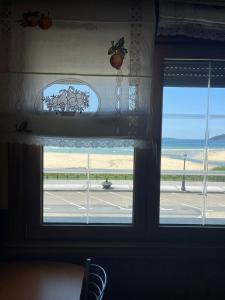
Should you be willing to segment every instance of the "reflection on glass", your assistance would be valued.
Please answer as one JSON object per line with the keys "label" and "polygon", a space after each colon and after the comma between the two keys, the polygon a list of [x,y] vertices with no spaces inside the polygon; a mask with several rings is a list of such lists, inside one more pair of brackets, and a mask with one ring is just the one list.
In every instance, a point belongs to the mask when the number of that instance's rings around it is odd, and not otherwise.
{"label": "reflection on glass", "polygon": [[44,180],[43,203],[43,219],[44,223],[81,223],[85,224],[94,223],[114,224],[123,223],[129,224],[132,223],[133,205],[133,147],[122,148],[74,148],[52,147],[44,147],[43,155],[44,159],[44,172],[43,176]]}

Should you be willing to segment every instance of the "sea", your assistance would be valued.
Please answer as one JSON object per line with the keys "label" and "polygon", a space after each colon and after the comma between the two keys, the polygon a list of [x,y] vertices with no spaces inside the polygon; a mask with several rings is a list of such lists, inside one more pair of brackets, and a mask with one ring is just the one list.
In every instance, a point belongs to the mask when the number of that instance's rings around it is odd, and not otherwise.
{"label": "sea", "polygon": [[[172,139],[166,138],[162,140],[161,151],[161,155],[174,159],[178,159],[183,160],[185,157],[187,161],[189,161],[198,163],[202,163],[203,158],[204,157],[205,149],[207,149],[209,154],[212,151],[218,151],[225,152],[225,140],[217,140],[209,139],[206,145],[205,140],[195,139]],[[210,160],[210,163],[216,166],[225,166],[225,156],[222,161],[215,160],[217,161]],[[202,157],[200,161],[199,157]],[[198,159],[195,158],[198,156]]]}
{"label": "sea", "polygon": [[[179,159],[183,160],[185,156],[185,158],[190,161],[195,162],[203,162],[195,158],[197,154],[202,154],[202,158],[205,151],[206,144],[204,140],[192,139],[180,139],[166,138],[162,138],[161,152],[162,156],[165,156],[174,159]],[[99,154],[122,155],[133,155],[134,151],[134,147],[109,147],[111,148],[103,147],[90,148],[82,147],[55,147],[45,146],[45,152],[73,153],[82,153]],[[225,151],[225,140],[209,140],[207,146],[209,151]],[[225,156],[223,161],[211,161],[216,165],[221,166],[225,166]]]}
{"label": "sea", "polygon": [[[86,153],[88,150],[92,153],[103,154],[118,154],[131,155],[133,152],[133,146],[127,147],[109,147],[111,148],[103,147],[90,148],[84,147],[57,147],[45,146],[45,152],[54,152],[77,153]],[[204,151],[206,144],[204,140],[196,139],[184,139],[162,138],[162,143],[161,145],[162,151],[166,151],[171,152],[175,151],[184,152],[185,150],[190,151]],[[217,150],[225,150],[225,140],[209,140],[207,145],[208,149]]]}
{"label": "sea", "polygon": [[86,153],[97,154],[124,155],[133,155],[134,151],[134,148],[132,147],[109,147],[111,148],[105,147],[88,148],[86,147],[57,147],[45,146],[44,149],[46,152],[50,152],[69,153]]}

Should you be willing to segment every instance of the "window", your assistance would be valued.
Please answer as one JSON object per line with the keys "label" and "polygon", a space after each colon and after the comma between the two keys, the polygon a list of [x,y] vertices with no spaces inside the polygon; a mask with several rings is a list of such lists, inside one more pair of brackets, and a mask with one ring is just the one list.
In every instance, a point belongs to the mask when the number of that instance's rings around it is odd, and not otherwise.
{"label": "window", "polygon": [[[101,1],[89,6],[85,1],[56,3],[49,3],[48,16],[54,25],[45,31],[31,25],[26,18],[38,12],[40,18],[43,13],[39,4],[29,3],[25,6],[15,1],[9,7],[6,30],[0,34],[4,41],[1,55],[3,64],[0,82],[2,99],[0,109],[1,117],[0,140],[21,144],[12,146],[10,159],[12,183],[10,190],[11,203],[18,202],[20,217],[13,221],[14,229],[26,233],[27,238],[72,240],[142,241],[219,239],[224,233],[224,141],[224,110],[223,101],[224,79],[224,46],[213,42],[209,45],[188,44],[185,35],[182,40],[186,42],[185,49],[178,44],[166,45],[170,11],[166,18],[159,12],[159,26],[156,26],[154,1],[121,1],[116,10],[113,2]],[[174,13],[171,35],[185,34]],[[191,23],[195,31],[193,37],[200,38],[202,27],[197,24]],[[118,159],[121,154],[121,161],[126,161],[124,168],[109,164]],[[212,24],[202,14],[206,27],[205,32],[211,31]],[[155,38],[158,33],[162,44],[154,47]],[[99,168],[98,157],[104,155],[104,165]],[[14,21],[24,19],[26,27]],[[117,158],[109,160],[104,152],[107,148],[107,154]],[[225,35],[216,31],[215,39]],[[25,223],[24,228],[19,228],[22,219]],[[117,142],[122,145],[116,154]],[[187,37],[191,32],[187,26]],[[82,147],[83,140],[87,144]]]}
{"label": "window", "polygon": [[[134,148],[129,140],[127,141],[112,139],[109,142],[101,138],[93,140],[82,138],[80,140],[72,139],[68,142],[62,139],[63,147],[58,142],[58,146],[45,146],[42,148],[43,166],[42,178],[43,182],[42,189],[43,194],[41,206],[42,212],[41,219],[44,224],[133,224],[133,178]],[[47,114],[58,114],[63,117],[67,116],[76,118],[78,113],[82,114],[82,117],[93,115],[100,109],[100,100],[97,94],[89,85],[73,80],[66,79],[54,82],[43,88],[36,101],[36,109]],[[135,103],[135,86],[131,96],[128,97],[129,101]],[[85,131],[88,125],[88,120],[87,118],[84,131]],[[57,145],[57,138],[54,143]]]}
{"label": "window", "polygon": [[43,147],[43,195],[42,212],[43,224],[54,223],[66,224],[70,223],[79,224],[133,224],[133,172],[134,154],[133,147],[123,147],[103,148],[105,147],[91,148],[61,147]]}
{"label": "window", "polygon": [[151,195],[148,200],[152,202],[150,209],[149,218],[151,215],[149,239],[176,241],[218,241],[223,236],[225,215],[223,205],[224,199],[224,144],[223,137],[225,128],[224,107],[223,103],[224,95],[224,60],[223,47],[215,49],[215,45],[200,46],[195,45],[183,47],[179,44],[174,45],[156,45],[155,55],[154,76],[152,99],[152,115],[151,132],[155,146],[156,156],[151,158]]}
{"label": "window", "polygon": [[[142,148],[138,145],[122,148],[79,148],[75,146],[69,150],[57,148],[34,146],[26,146],[25,176],[31,184],[26,185],[26,200],[28,208],[27,221],[27,238],[95,240],[134,241],[214,241],[222,238],[224,227],[224,143],[223,139],[224,131],[223,93],[224,87],[223,78],[224,62],[221,55],[216,55],[208,49],[208,53],[197,48],[192,51],[191,47],[187,50],[171,48],[158,47],[155,63],[156,72],[154,77],[151,112],[151,141],[148,148]],[[110,167],[112,156],[128,159],[129,168]],[[176,72],[174,78],[169,74],[175,63],[189,69],[185,76],[181,76],[184,72]],[[99,156],[104,157],[104,167],[100,171],[97,165]],[[104,181],[112,182],[111,190],[103,187]],[[75,165],[68,165],[71,156],[80,158],[74,160]],[[197,75],[195,70],[200,70],[200,80],[192,77]],[[122,184],[123,191],[116,190],[117,184]],[[65,182],[67,191],[62,191],[61,187]],[[61,162],[56,160],[55,157],[62,157]],[[108,161],[105,151],[110,153]],[[211,78],[208,74],[211,69]],[[122,150],[126,153],[121,156]],[[162,69],[158,72],[160,64]],[[61,167],[56,166],[62,162]]]}
{"label": "window", "polygon": [[[144,229],[147,199],[147,195],[142,187],[148,185],[149,179],[147,173],[147,154],[145,149],[129,148],[110,149],[115,153],[104,154],[110,150],[105,148],[88,149],[64,148],[62,153],[60,148],[52,148],[36,146],[20,146],[15,152],[18,153],[18,159],[23,154],[26,158],[23,164],[23,168],[17,168],[26,180],[23,193],[26,197],[27,214],[26,219],[27,238],[68,239],[111,240],[118,240],[143,239]],[[105,180],[112,183],[111,188],[103,187]],[[104,165],[100,170],[98,166],[99,158]],[[67,170],[69,159],[72,164],[72,169]],[[58,165],[56,170],[52,168],[52,164]],[[114,162],[116,167],[109,168]],[[17,160],[11,164],[20,164]],[[63,168],[58,169],[60,163]],[[118,161],[121,169],[118,169]],[[124,149],[125,154],[121,154]],[[73,164],[77,167],[73,169]]]}
{"label": "window", "polygon": [[225,225],[225,212],[224,208],[225,200],[224,194],[225,188],[224,180],[225,150],[225,104],[224,93],[225,61],[221,60],[183,60],[181,59],[173,60],[165,59],[164,66],[163,107],[162,130],[161,167],[160,224],[176,224]]}
{"label": "window", "polygon": [[[45,131],[46,125],[51,126],[57,137],[51,136],[50,141],[50,146],[25,146],[26,160],[26,166],[22,172],[28,183],[26,190],[28,211],[27,236],[36,237],[60,238],[89,237],[93,238],[93,232],[100,232],[99,237],[105,236],[110,239],[113,233],[117,238],[124,237],[124,232],[134,236],[139,232],[145,221],[144,209],[147,198],[142,189],[137,187],[137,182],[141,182],[146,187],[148,178],[142,165],[148,161],[142,158],[143,154],[147,152],[146,143],[137,140],[108,137],[110,132],[123,130],[131,132],[144,124],[137,119],[135,106],[138,86],[128,86],[128,104],[130,116],[121,127],[120,122],[114,121],[111,115],[101,118],[103,123],[94,118],[101,110],[101,101],[96,91],[86,83],[77,81],[73,79],[64,79],[55,81],[43,87],[37,96],[35,103],[35,111],[46,119],[47,124],[38,125]],[[100,137],[86,138],[93,131],[99,133]],[[63,124],[63,138],[60,137],[60,124]],[[74,135],[76,131],[78,138],[73,138],[70,134]],[[45,144],[49,140],[44,137]],[[142,202],[136,201],[140,197]],[[64,138],[66,133],[69,138]],[[55,126],[51,125],[54,120]]]}

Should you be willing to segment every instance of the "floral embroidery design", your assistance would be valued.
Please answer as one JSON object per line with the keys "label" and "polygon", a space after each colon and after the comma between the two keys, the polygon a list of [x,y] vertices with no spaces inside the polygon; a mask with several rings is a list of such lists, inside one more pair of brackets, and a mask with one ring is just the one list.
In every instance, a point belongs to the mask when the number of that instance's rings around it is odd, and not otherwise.
{"label": "floral embroidery design", "polygon": [[54,111],[55,112],[77,112],[81,113],[85,111],[89,106],[89,96],[90,96],[88,92],[84,92],[76,89],[72,86],[69,86],[68,89],[63,89],[59,91],[58,95],[47,96],[42,97],[42,99],[44,103],[44,110],[48,110],[50,112]]}

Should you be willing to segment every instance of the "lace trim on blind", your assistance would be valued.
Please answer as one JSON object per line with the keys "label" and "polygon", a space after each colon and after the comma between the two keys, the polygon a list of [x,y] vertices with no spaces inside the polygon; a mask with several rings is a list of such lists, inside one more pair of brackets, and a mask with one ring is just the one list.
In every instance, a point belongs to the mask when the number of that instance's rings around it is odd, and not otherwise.
{"label": "lace trim on blind", "polygon": [[[131,37],[130,48],[130,71],[131,75],[135,75],[139,74],[140,70],[140,47],[141,35],[142,27],[141,23],[142,19],[142,7],[139,2],[140,1],[134,0],[132,1],[131,14],[131,22],[130,33]],[[133,111],[134,112],[138,110],[138,106],[139,98],[138,100],[139,91],[140,79],[138,78],[132,78],[131,76],[130,80],[129,99],[129,111]]]}
{"label": "lace trim on blind", "polygon": [[[121,147],[125,148],[129,147],[133,147],[141,149],[148,148],[150,147],[150,142],[143,140],[125,139],[95,138],[89,139],[91,138],[72,138],[39,136],[22,134],[16,134],[11,137],[10,143],[14,143],[32,145],[42,146],[61,147],[65,147],[88,148],[108,148]],[[1,138],[1,142],[3,141]]]}

